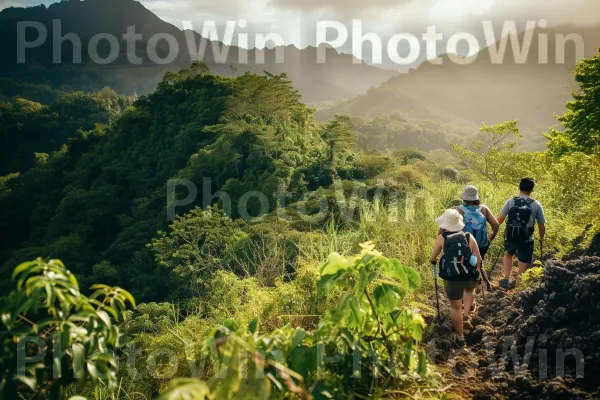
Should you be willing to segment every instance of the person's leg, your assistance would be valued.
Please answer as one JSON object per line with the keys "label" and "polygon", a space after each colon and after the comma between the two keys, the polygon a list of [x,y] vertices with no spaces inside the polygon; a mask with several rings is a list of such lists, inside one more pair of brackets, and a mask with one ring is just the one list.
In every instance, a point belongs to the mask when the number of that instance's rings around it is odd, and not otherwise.
{"label": "person's leg", "polygon": [[463,296],[464,286],[462,282],[456,281],[452,281],[444,280],[444,287],[445,291],[450,303],[451,313],[451,320],[456,332],[459,337],[463,337],[462,336],[464,332],[463,325],[463,317],[462,313],[463,305]]}
{"label": "person's leg", "polygon": [[506,251],[504,255],[504,278],[506,279],[510,279],[513,263],[513,259],[514,255]]}
{"label": "person's leg", "polygon": [[519,279],[520,275],[521,275],[528,270],[531,264],[527,263],[526,263],[519,261],[519,265],[518,276]]}
{"label": "person's leg", "polygon": [[529,269],[533,261],[533,256],[535,245],[534,240],[529,242],[521,245],[518,252],[518,261],[519,267],[518,274],[517,278],[519,279],[522,274]]}
{"label": "person's leg", "polygon": [[457,334],[460,338],[464,334],[463,323],[463,317],[462,310],[463,306],[462,304],[462,300],[450,300],[451,313],[451,317],[452,323]]}
{"label": "person's leg", "polygon": [[469,313],[474,302],[474,290],[473,288],[469,288],[464,290],[463,300],[464,308],[463,312],[463,316],[468,317]]}
{"label": "person's leg", "polygon": [[482,259],[482,263],[484,261],[487,254],[489,250],[490,245],[489,244],[485,247],[481,247],[480,250],[480,254]]}

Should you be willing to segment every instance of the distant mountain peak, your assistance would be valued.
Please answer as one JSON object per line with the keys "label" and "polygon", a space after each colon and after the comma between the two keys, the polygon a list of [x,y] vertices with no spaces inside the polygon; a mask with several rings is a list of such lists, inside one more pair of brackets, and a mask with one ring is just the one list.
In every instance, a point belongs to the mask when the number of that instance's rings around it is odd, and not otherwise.
{"label": "distant mountain peak", "polygon": [[[4,56],[0,62],[0,70],[6,75],[22,79],[50,79],[58,85],[67,85],[77,88],[87,88],[90,73],[94,75],[92,88],[97,89],[109,84],[124,93],[132,93],[134,89],[139,93],[151,92],[167,70],[176,70],[188,66],[195,57],[190,53],[187,41],[190,33],[162,20],[136,0],[69,0],[52,4],[48,7],[11,8],[0,11],[0,33],[5,40],[0,43],[0,50]],[[261,74],[266,70],[272,73],[287,73],[308,103],[331,101],[337,101],[357,95],[393,76],[396,72],[383,70],[373,66],[354,64],[351,55],[341,54],[329,45],[325,45],[327,60],[326,64],[317,64],[315,47],[300,49],[292,45],[284,47],[285,58],[283,63],[277,63],[275,53],[280,49],[274,48],[244,50],[234,46],[227,46],[219,42],[207,41],[204,52],[200,57],[214,73],[231,76],[234,65],[237,74],[248,72]],[[34,21],[42,23],[47,29],[49,38],[43,46],[26,50],[27,64],[16,63],[17,21]],[[119,53],[116,60],[105,66],[94,63],[88,55],[90,38],[99,33],[113,35],[119,41]],[[53,62],[52,32],[54,19],[61,20],[61,36],[72,32],[82,41],[82,65],[72,62],[74,54],[70,42],[61,47],[62,64],[58,65]],[[171,63],[159,65],[152,61],[152,54],[164,58],[170,54],[171,47],[162,39],[153,54],[148,49],[148,40],[158,33],[171,35],[177,42],[177,56]],[[134,56],[143,59],[142,65],[132,65],[128,48],[123,36],[129,26],[134,26],[137,34],[142,35],[142,40],[136,42]],[[96,45],[107,54],[110,50],[105,40]],[[193,30],[196,49],[202,36]],[[39,69],[40,65],[44,67],[35,78],[31,68]],[[225,57],[221,59],[215,52],[216,47]],[[241,57],[242,53],[249,55],[246,63]],[[64,67],[69,67],[68,73]]]}

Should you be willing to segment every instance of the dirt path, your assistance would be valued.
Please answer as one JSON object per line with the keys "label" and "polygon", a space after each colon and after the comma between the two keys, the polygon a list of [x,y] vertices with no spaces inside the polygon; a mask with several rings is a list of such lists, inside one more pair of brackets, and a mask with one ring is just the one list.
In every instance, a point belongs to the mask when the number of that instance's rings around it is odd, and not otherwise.
{"label": "dirt path", "polygon": [[450,391],[460,399],[600,399],[600,382],[597,377],[600,370],[600,257],[585,257],[565,263],[551,261],[545,264],[545,281],[536,287],[520,290],[506,291],[497,287],[498,275],[493,278],[494,291],[478,295],[478,307],[472,319],[474,329],[466,335],[468,348],[459,350],[454,343],[455,337],[449,318],[450,313],[445,296],[441,296],[442,320],[426,338],[430,357],[439,367],[453,385]]}

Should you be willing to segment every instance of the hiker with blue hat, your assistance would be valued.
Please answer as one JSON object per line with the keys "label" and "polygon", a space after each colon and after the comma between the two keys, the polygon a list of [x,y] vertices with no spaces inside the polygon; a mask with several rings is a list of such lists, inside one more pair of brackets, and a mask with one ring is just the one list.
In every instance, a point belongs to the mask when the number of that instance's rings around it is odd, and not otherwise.
{"label": "hiker with blue hat", "polygon": [[[500,225],[498,221],[490,209],[486,205],[482,205],[479,196],[477,186],[467,185],[461,197],[464,203],[458,207],[456,207],[457,211],[463,215],[465,226],[464,231],[469,233],[474,236],[478,244],[482,260],[484,259],[489,249],[491,243],[497,235]],[[491,225],[491,233],[488,234],[487,224]]]}

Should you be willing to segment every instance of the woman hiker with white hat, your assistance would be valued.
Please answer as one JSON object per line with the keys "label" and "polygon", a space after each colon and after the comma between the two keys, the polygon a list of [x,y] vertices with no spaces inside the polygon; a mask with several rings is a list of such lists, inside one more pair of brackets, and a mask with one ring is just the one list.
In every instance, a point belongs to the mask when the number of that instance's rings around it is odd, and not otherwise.
{"label": "woman hiker with white hat", "polygon": [[444,281],[444,289],[450,302],[451,312],[451,319],[458,337],[457,344],[463,348],[466,344],[464,337],[464,328],[469,330],[473,328],[470,321],[469,312],[474,300],[474,289],[478,286],[480,278],[481,256],[476,239],[470,234],[462,231],[465,227],[462,215],[455,209],[449,209],[436,221],[442,232],[436,239],[431,256],[431,261],[436,275],[438,259],[443,250],[443,255],[440,260],[439,269],[440,276]]}

